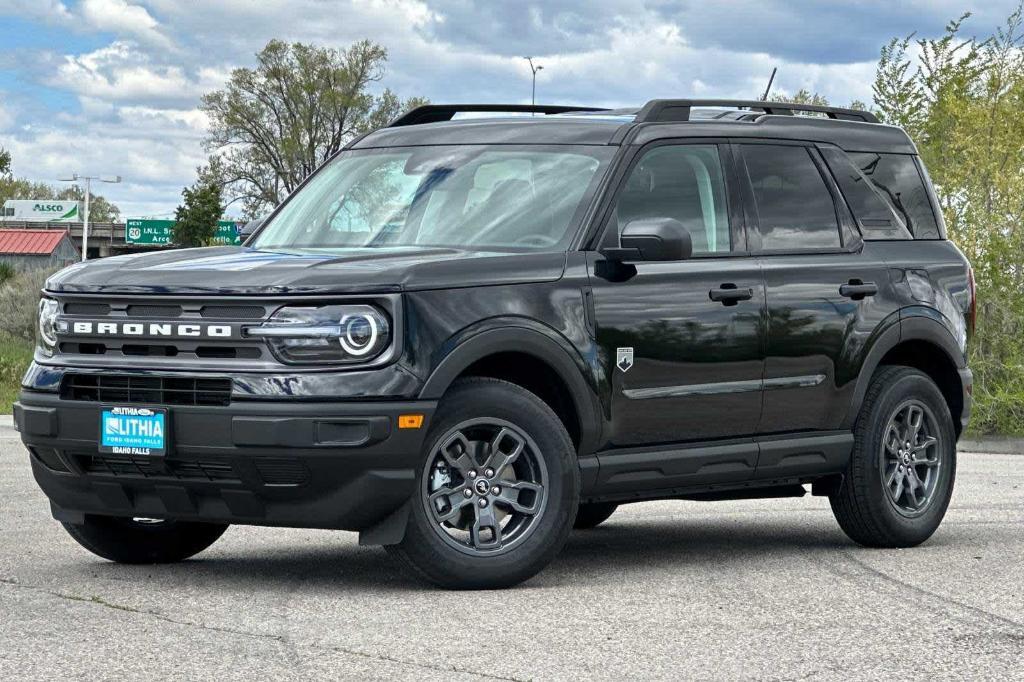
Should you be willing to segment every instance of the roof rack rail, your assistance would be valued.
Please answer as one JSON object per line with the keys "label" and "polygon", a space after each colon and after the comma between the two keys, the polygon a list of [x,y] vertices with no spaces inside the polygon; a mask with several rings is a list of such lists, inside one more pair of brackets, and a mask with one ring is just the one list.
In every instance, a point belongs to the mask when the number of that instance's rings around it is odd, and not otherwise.
{"label": "roof rack rail", "polygon": [[725,106],[760,110],[768,114],[793,115],[793,111],[801,111],[823,113],[830,119],[880,123],[879,119],[872,113],[867,111],[827,106],[750,100],[710,99],[657,99],[649,101],[637,114],[635,122],[678,122],[690,120],[691,107],[708,107]]}
{"label": "roof rack rail", "polygon": [[538,113],[547,115],[574,112],[593,112],[604,111],[608,109],[581,106],[506,104],[430,104],[417,107],[401,115],[390,123],[387,127],[396,127],[419,124],[449,121],[457,114],[463,112],[493,112]]}

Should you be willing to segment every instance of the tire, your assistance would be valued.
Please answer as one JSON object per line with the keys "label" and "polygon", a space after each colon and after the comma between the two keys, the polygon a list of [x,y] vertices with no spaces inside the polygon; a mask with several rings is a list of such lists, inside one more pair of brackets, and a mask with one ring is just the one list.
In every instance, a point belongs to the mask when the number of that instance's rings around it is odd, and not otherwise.
{"label": "tire", "polygon": [[118,563],[139,564],[169,563],[184,560],[208,548],[224,533],[228,526],[224,524],[173,521],[141,522],[132,519],[87,515],[83,524],[63,523],[64,529],[81,545],[98,556]]}
{"label": "tire", "polygon": [[[898,548],[915,546],[927,540],[937,529],[947,510],[954,486],[956,463],[956,438],[953,420],[942,394],[930,378],[918,370],[900,366],[883,366],[873,377],[856,422],[854,448],[841,486],[829,499],[840,528],[854,541],[866,547]],[[917,412],[922,415],[918,432],[914,428]],[[933,438],[935,442],[922,450],[919,445]]]}
{"label": "tire", "polygon": [[401,543],[386,548],[399,556],[422,577],[439,586],[451,589],[489,589],[510,587],[532,577],[550,563],[568,539],[578,507],[580,482],[573,444],[562,422],[540,398],[513,383],[491,378],[471,378],[457,381],[443,397],[427,438],[406,533]]}
{"label": "tire", "polygon": [[590,503],[586,504],[581,504],[578,510],[574,526],[575,529],[591,529],[599,525],[611,517],[618,507],[617,503]]}

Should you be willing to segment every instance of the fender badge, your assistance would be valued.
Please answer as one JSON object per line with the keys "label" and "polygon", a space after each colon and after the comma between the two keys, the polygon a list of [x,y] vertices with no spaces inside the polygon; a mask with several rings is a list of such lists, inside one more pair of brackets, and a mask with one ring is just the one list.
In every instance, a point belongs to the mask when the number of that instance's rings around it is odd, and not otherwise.
{"label": "fender badge", "polygon": [[633,365],[634,349],[631,347],[621,347],[616,349],[616,366],[623,372],[627,372]]}

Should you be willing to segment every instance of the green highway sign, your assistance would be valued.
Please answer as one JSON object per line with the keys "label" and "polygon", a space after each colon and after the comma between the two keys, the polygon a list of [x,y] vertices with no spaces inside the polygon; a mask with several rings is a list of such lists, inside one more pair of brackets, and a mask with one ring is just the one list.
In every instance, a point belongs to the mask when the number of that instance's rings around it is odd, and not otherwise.
{"label": "green highway sign", "polygon": [[[125,229],[125,240],[128,244],[151,245],[169,245],[171,241],[171,230],[176,221],[163,219],[127,219]],[[236,225],[233,221],[219,221],[213,243],[219,245],[237,245],[241,242]]]}

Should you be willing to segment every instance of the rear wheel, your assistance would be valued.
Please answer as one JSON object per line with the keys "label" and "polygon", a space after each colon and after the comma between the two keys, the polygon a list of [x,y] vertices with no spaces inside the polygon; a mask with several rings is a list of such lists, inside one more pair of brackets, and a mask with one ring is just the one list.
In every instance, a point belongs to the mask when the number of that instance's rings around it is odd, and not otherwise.
{"label": "rear wheel", "polygon": [[840,490],[829,499],[840,526],[850,538],[862,545],[876,547],[909,547],[922,543],[934,533],[943,518],[951,497],[955,478],[956,458],[955,432],[952,417],[941,392],[927,375],[908,367],[888,366],[878,371],[869,388],[856,426],[854,451]]}
{"label": "rear wheel", "polygon": [[167,520],[120,518],[92,515],[87,515],[83,524],[63,523],[64,528],[81,545],[96,555],[114,562],[136,564],[177,562],[188,558],[208,548],[224,533],[228,526],[224,524],[172,521]]}
{"label": "rear wheel", "polygon": [[443,399],[427,439],[427,450],[417,481],[417,494],[403,542],[387,548],[405,559],[422,576],[440,586],[459,589],[481,589],[507,587],[532,577],[551,561],[566,541],[578,505],[579,477],[572,442],[560,420],[543,401],[521,387],[501,380],[480,378],[459,381]]}
{"label": "rear wheel", "polygon": [[580,505],[574,525],[574,529],[588,529],[596,527],[608,519],[616,510],[618,506],[616,503],[588,503]]}

